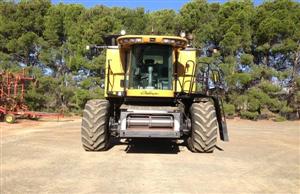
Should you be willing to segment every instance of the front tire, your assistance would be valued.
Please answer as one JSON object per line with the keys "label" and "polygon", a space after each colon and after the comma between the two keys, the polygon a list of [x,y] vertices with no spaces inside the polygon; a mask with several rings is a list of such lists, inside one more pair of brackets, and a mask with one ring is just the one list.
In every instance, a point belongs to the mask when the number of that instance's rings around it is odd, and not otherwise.
{"label": "front tire", "polygon": [[108,148],[109,138],[108,126],[109,114],[109,101],[105,100],[100,100],[96,99],[98,100],[90,100],[86,103],[85,108],[83,112],[82,124],[81,129],[81,136],[83,147],[86,151],[103,151],[107,149]]}
{"label": "front tire", "polygon": [[217,138],[217,129],[218,127],[216,114],[214,105],[209,101],[205,102],[193,103],[190,109],[190,112],[192,124],[192,131],[191,135],[188,139],[188,145],[190,149],[192,152],[203,153],[212,153],[214,150],[216,146]]}

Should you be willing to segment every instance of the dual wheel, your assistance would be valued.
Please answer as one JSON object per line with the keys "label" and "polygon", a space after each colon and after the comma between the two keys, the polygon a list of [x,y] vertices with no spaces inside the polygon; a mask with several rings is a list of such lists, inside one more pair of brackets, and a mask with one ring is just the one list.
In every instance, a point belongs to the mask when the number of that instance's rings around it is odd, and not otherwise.
{"label": "dual wheel", "polygon": [[[110,105],[108,100],[91,100],[86,103],[85,108],[83,112],[83,116],[81,130],[81,134],[82,142],[83,146],[86,151],[103,151],[108,148],[109,138],[109,109]],[[214,105],[209,101],[205,102],[193,103],[190,109],[191,120],[192,122],[192,131],[190,136],[187,141],[189,149],[193,152],[204,153],[211,153],[215,148],[217,140],[217,130],[218,126],[217,121]]]}

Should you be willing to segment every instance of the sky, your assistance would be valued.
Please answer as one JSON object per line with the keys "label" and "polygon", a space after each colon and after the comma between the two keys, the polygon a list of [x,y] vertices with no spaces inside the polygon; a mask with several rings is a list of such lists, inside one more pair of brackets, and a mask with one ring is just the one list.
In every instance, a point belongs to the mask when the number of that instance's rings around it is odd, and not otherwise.
{"label": "sky", "polygon": [[[177,11],[186,3],[190,1],[191,0],[52,0],[52,3],[75,3],[82,4],[86,7],[92,7],[96,5],[105,5],[110,7],[114,6],[123,7],[133,8],[140,7],[144,7],[146,11],[153,11],[163,9],[173,9]],[[208,2],[216,2],[223,3],[227,1],[223,0],[208,0]],[[264,1],[262,0],[253,0],[256,5],[261,3]]]}

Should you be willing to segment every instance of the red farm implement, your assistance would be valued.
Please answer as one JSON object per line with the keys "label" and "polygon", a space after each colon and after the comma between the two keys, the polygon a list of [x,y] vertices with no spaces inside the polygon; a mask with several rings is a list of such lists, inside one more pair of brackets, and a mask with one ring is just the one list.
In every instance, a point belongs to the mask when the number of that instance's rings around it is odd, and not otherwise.
{"label": "red farm implement", "polygon": [[0,72],[0,118],[9,123],[14,123],[17,117],[24,117],[28,118],[37,119],[41,117],[56,117],[58,118],[62,116],[62,114],[54,113],[34,112],[29,110],[28,106],[25,104],[24,97],[26,89],[26,85],[30,82],[34,82],[36,80],[32,77],[27,77],[24,70],[20,73]]}

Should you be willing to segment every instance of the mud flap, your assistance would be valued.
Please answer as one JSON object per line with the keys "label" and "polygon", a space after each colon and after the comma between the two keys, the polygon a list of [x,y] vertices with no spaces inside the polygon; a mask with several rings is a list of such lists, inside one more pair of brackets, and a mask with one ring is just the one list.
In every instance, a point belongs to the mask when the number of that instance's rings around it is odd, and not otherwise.
{"label": "mud flap", "polygon": [[214,102],[216,113],[218,123],[219,127],[220,140],[221,139],[223,141],[229,141],[229,138],[228,133],[226,120],[223,106],[223,102],[219,98],[215,97],[212,97],[212,98]]}

